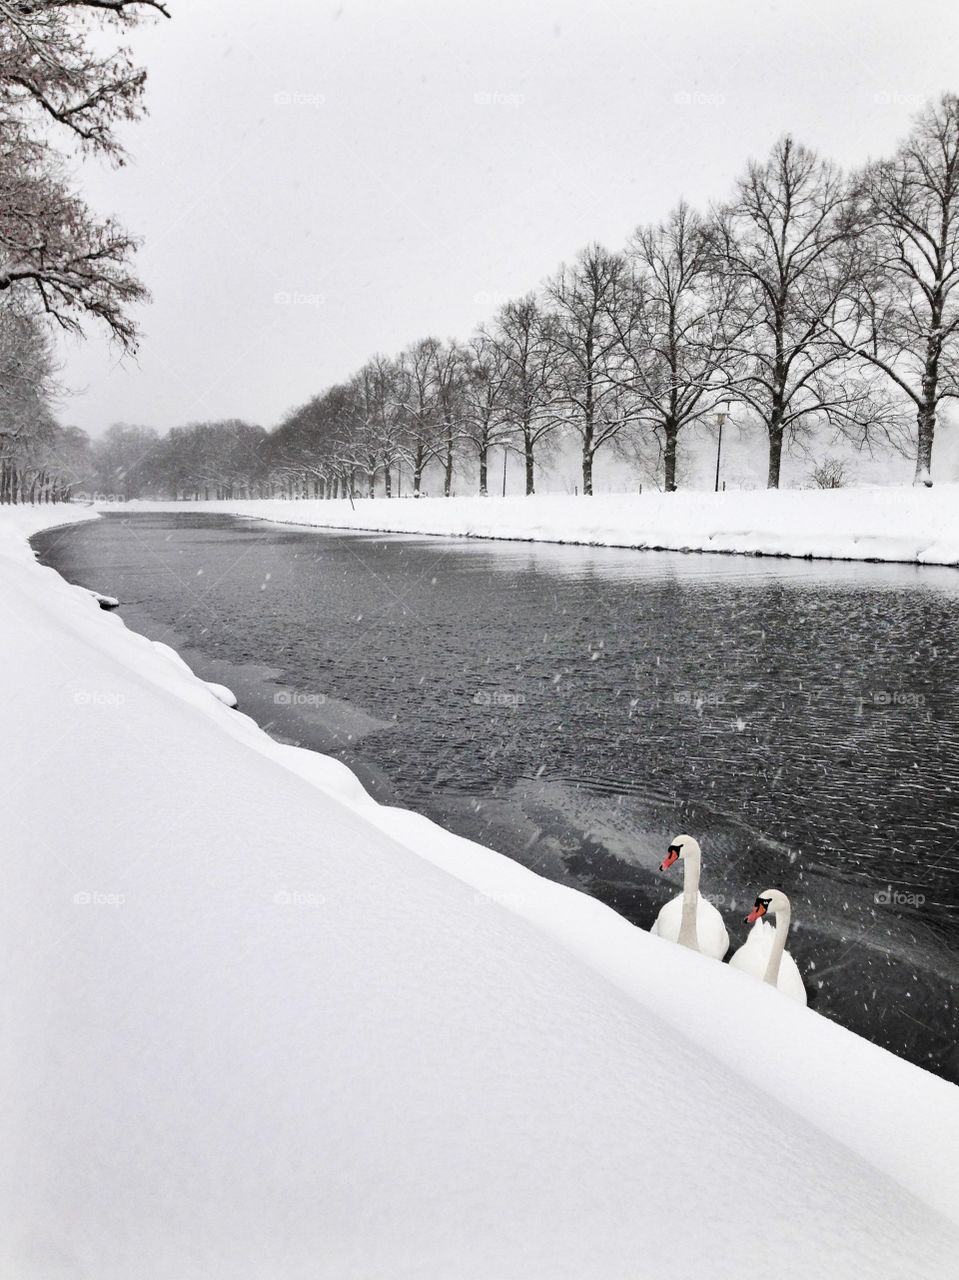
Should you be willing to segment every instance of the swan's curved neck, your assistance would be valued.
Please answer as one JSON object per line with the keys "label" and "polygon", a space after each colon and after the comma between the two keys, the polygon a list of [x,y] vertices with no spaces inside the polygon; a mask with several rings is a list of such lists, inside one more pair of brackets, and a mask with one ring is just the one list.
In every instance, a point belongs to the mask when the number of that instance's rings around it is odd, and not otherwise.
{"label": "swan's curved neck", "polygon": [[782,957],[784,953],[790,922],[790,909],[788,905],[776,912],[776,919],[775,934],[764,977],[764,981],[772,985],[777,986]]}
{"label": "swan's curved neck", "polygon": [[690,851],[684,855],[684,871],[683,902],[681,924],[678,940],[679,943],[698,951],[697,921],[701,864],[701,859],[698,853]]}

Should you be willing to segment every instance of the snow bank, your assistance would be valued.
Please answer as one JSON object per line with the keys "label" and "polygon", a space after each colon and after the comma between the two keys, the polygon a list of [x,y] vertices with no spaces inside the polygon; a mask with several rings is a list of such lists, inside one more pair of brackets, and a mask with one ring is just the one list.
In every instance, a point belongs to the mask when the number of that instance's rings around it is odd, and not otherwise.
{"label": "snow bank", "polygon": [[6,790],[1,946],[6,1012],[0,1085],[3,1113],[0,1273],[23,1279],[380,1278],[634,1280],[638,1277],[912,1277],[948,1275],[959,1250],[959,1091],[742,975],[641,932],[607,908],[408,812],[377,807],[342,764],[274,741],[81,591],[33,561],[22,535],[46,516],[0,512],[4,731],[0,771]]}
{"label": "snow bank", "polygon": [[895,561],[950,565],[959,564],[959,484],[933,488],[877,487],[823,491],[752,491],[603,494],[588,498],[563,495],[494,498],[358,499],[352,508],[347,500],[254,501],[132,504],[127,509],[228,512],[285,523],[373,531],[576,543],[590,545],[837,559]]}

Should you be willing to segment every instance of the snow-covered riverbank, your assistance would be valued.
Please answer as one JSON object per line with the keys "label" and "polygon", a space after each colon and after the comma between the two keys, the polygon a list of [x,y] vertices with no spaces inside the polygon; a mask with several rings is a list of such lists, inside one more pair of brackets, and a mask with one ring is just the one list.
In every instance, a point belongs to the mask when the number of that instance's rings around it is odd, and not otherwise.
{"label": "snow-covered riverbank", "polygon": [[128,509],[228,512],[285,523],[370,531],[579,543],[588,545],[959,565],[959,484],[933,488],[873,487],[864,489],[702,492],[603,494],[588,498],[560,495],[479,498],[473,497],[347,501],[275,500],[181,503],[133,503]]}
{"label": "snow-covered riverbank", "polygon": [[8,1030],[3,1068],[3,1275],[39,1277],[280,1277],[602,1278],[734,1276],[910,1277],[948,1274],[959,1248],[959,1092],[737,972],[638,931],[606,907],[409,813],[377,807],[340,763],[275,742],[81,591],[34,563],[24,536],[57,520],[92,514],[47,508],[0,512],[4,731],[1,775],[7,787],[2,943]]}

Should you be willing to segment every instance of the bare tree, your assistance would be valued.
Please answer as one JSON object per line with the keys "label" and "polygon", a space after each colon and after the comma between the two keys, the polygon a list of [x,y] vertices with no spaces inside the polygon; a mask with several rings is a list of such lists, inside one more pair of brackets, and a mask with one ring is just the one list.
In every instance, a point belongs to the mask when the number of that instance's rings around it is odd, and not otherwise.
{"label": "bare tree", "polygon": [[464,394],[467,371],[467,358],[465,349],[454,340],[438,347],[436,355],[436,393],[439,418],[439,436],[435,452],[444,472],[444,496],[450,497],[452,493],[455,458],[457,449],[463,437]]}
{"label": "bare tree", "polygon": [[633,419],[634,402],[620,368],[623,359],[622,332],[633,330],[637,295],[631,283],[624,257],[594,243],[581,252],[571,267],[563,266],[546,287],[547,304],[555,318],[556,369],[559,393],[555,402],[565,424],[574,429],[581,442],[583,494],[593,493],[593,469],[596,453],[623,431]]}
{"label": "bare tree", "polygon": [[364,367],[363,373],[368,383],[368,394],[374,407],[374,431],[379,451],[386,498],[392,497],[393,470],[402,459],[402,436],[403,410],[398,391],[398,372],[396,362],[378,353]]}
{"label": "bare tree", "polygon": [[145,72],[133,65],[126,47],[104,50],[92,18],[102,27],[131,28],[149,11],[167,12],[154,0],[0,0],[0,187],[5,195],[0,210],[0,291],[26,292],[61,328],[80,334],[85,317],[101,321],[126,350],[136,347],[136,329],[128,310],[147,294],[128,266],[136,242],[111,220],[99,221],[66,183],[64,162],[75,150],[92,153],[118,164],[125,159],[116,126],[142,116]]}
{"label": "bare tree", "polygon": [[714,413],[722,400],[728,399],[735,358],[731,348],[734,339],[735,285],[717,267],[711,227],[682,201],[662,223],[638,228],[630,242],[627,256],[634,273],[632,285],[637,300],[631,305],[612,309],[610,315],[623,348],[623,371],[635,401],[634,413],[640,425],[653,431],[661,441],[665,490],[677,488],[677,444],[682,430]]}
{"label": "bare tree", "polygon": [[125,153],[116,131],[117,125],[142,117],[146,71],[133,65],[128,47],[103,49],[104,41],[91,38],[95,18],[101,27],[127,31],[135,27],[149,11],[169,17],[166,6],[158,0],[0,0],[0,115],[5,133],[15,127],[20,136],[35,142],[46,125],[54,125],[75,145],[122,163]]}
{"label": "bare tree", "polygon": [[31,311],[15,305],[9,296],[0,303],[0,502],[28,500],[31,476],[50,469],[55,426],[51,404],[58,389],[55,382],[56,368],[49,334]]}
{"label": "bare tree", "polygon": [[525,466],[525,491],[528,496],[535,492],[535,462],[537,449],[547,443],[560,424],[557,408],[557,373],[558,351],[555,336],[555,322],[545,314],[534,294],[529,294],[520,299],[508,302],[498,312],[487,332],[504,363],[505,370],[504,387],[509,421],[514,425],[523,451]]}
{"label": "bare tree", "polygon": [[0,187],[5,195],[0,208],[0,291],[29,289],[43,311],[65,331],[81,334],[84,317],[101,321],[124,348],[134,350],[138,334],[128,308],[148,298],[146,291],[129,270],[129,259],[137,243],[111,221],[97,222],[80,199],[67,191],[60,181],[47,174],[35,172],[23,163],[23,152],[0,141]]}
{"label": "bare tree", "polygon": [[847,480],[847,466],[843,460],[833,456],[828,455],[814,466],[810,474],[813,484],[820,489],[832,489],[844,487]]}
{"label": "bare tree", "polygon": [[480,496],[488,496],[489,449],[497,445],[507,448],[515,438],[515,430],[507,414],[508,400],[508,366],[502,350],[482,328],[471,339],[468,345],[467,375],[464,383],[463,434],[477,452]]}
{"label": "bare tree", "polygon": [[884,407],[873,380],[859,375],[848,363],[849,354],[831,331],[838,303],[848,290],[845,246],[857,232],[857,207],[839,171],[788,136],[778,141],[765,164],[751,163],[738,184],[733,202],[720,212],[717,229],[723,268],[739,291],[738,337],[731,350],[743,366],[735,380],[735,397],[753,411],[768,436],[768,487],[779,487],[783,444],[806,434],[816,425],[829,424],[836,432],[861,441],[883,419]]}
{"label": "bare tree", "polygon": [[32,310],[16,306],[8,296],[0,301],[0,434],[11,438],[29,432],[31,422],[37,415],[46,411],[57,389],[55,381],[56,366],[50,337]]}
{"label": "bare tree", "polygon": [[911,132],[891,159],[871,164],[857,177],[856,190],[869,229],[849,244],[854,267],[835,331],[848,350],[880,370],[916,409],[915,483],[930,486],[932,453],[939,409],[944,400],[959,397],[959,114],[959,97],[947,93],[920,114]]}
{"label": "bare tree", "polygon": [[357,464],[365,472],[367,495],[371,500],[375,497],[376,481],[383,465],[380,429],[382,407],[377,367],[368,361],[348,383],[351,403],[353,456]]}
{"label": "bare tree", "polygon": [[286,415],[278,428],[269,435],[265,451],[265,465],[269,473],[271,485],[277,484],[291,499],[299,486],[307,492],[311,486],[315,497],[330,497],[336,468],[335,422],[330,409],[331,392],[335,389],[331,388]]}
{"label": "bare tree", "polygon": [[398,363],[397,399],[403,413],[402,458],[412,470],[413,497],[421,497],[423,473],[428,463],[436,454],[440,432],[441,414],[438,386],[438,365],[442,344],[438,339],[430,337],[413,343],[401,353]]}
{"label": "bare tree", "polygon": [[127,499],[140,497],[151,478],[151,464],[155,464],[158,435],[153,428],[133,424],[117,423],[112,425],[102,437],[94,442],[93,451],[97,474],[97,486],[103,492],[120,495]]}

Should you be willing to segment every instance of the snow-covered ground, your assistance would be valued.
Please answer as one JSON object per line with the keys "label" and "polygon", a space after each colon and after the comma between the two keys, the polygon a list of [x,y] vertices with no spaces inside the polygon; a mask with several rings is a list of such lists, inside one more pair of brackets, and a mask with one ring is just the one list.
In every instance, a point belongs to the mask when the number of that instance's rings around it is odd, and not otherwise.
{"label": "snow-covered ground", "polygon": [[373,531],[580,543],[591,545],[942,564],[959,564],[959,485],[943,485],[930,489],[907,487],[872,487],[855,489],[652,493],[599,495],[591,498],[562,495],[374,500],[294,501],[270,500],[182,503],[132,503],[128,509],[230,512],[285,523]]}
{"label": "snow-covered ground", "polygon": [[[407,812],[377,807],[342,764],[277,742],[87,595],[34,562],[24,535],[79,511],[0,511],[4,822],[1,946],[4,997],[1,1275],[23,1280],[373,1279],[620,1280],[720,1277],[946,1277],[959,1257],[959,1091],[740,973],[640,931],[606,907]],[[442,505],[392,504],[415,522]]]}

